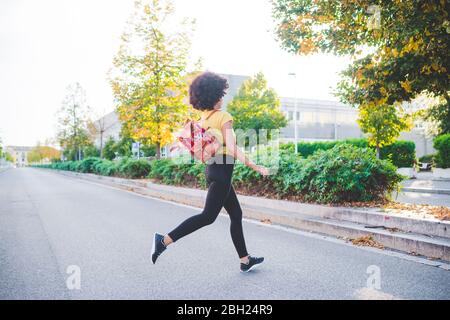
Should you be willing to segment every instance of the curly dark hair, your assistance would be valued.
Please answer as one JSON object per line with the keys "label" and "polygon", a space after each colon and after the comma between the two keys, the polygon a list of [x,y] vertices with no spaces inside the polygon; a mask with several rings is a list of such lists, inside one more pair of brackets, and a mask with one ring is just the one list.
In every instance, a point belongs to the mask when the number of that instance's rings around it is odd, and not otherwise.
{"label": "curly dark hair", "polygon": [[224,97],[229,86],[227,79],[224,78],[217,74],[210,72],[205,72],[195,78],[195,79],[190,86],[189,92],[190,98],[190,103],[195,109],[200,110],[212,110],[217,103]]}

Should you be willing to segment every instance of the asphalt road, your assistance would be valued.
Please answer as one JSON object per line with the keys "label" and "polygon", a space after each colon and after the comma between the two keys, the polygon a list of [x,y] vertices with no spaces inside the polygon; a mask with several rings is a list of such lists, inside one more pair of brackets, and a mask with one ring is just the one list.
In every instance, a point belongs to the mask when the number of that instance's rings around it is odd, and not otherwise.
{"label": "asphalt road", "polygon": [[[250,254],[265,255],[266,261],[263,266],[248,274],[240,274],[238,260],[230,239],[228,217],[221,215],[214,224],[187,237],[168,249],[153,266],[150,261],[151,239],[155,231],[168,232],[184,219],[200,210],[144,197],[131,193],[71,178],[49,171],[34,169],[13,169],[0,173],[0,299],[278,299],[351,299],[380,298],[417,299],[450,299],[450,271],[379,252],[343,244],[339,242],[250,222],[243,225]],[[74,288],[72,281],[78,273],[71,274],[72,270],[80,271],[80,289]],[[366,289],[369,276],[372,284],[380,283],[380,290]]]}

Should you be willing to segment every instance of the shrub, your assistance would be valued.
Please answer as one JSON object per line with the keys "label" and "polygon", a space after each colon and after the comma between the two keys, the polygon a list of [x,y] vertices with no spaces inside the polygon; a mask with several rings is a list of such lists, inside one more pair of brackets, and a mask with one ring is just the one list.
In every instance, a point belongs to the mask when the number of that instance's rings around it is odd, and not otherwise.
{"label": "shrub", "polygon": [[[415,159],[415,144],[411,141],[398,140],[391,145],[381,148],[380,153],[380,159],[389,159],[398,167],[412,167]],[[337,145],[348,144],[361,148],[367,148],[369,147],[367,139],[348,139],[346,140],[319,142],[300,142],[297,144],[298,152],[304,157],[308,157],[320,150],[328,150]],[[283,150],[287,150],[291,148],[288,143],[287,145],[282,147]]]}
{"label": "shrub", "polygon": [[338,203],[356,201],[369,201],[382,199],[397,187],[402,178],[396,171],[396,167],[389,161],[377,159],[373,149],[365,148],[359,148],[349,144],[338,144],[331,149],[318,151],[313,155],[306,159],[298,157],[291,153],[281,153],[278,170],[276,174],[263,179],[256,173],[240,164],[236,166],[234,178],[236,186],[241,189],[264,194],[274,194],[279,197],[299,197],[305,200],[321,203]]}
{"label": "shrub", "polygon": [[361,138],[355,138],[353,139],[347,139],[342,142],[349,144],[350,144],[357,147],[362,148],[368,148],[369,146],[367,139]]}
{"label": "shrub", "polygon": [[440,168],[450,168],[450,133],[448,134],[444,134],[436,137],[434,140],[433,146],[437,151],[436,157],[435,158],[436,166]]}
{"label": "shrub", "polygon": [[125,160],[122,160],[119,165],[118,170],[119,174],[124,177],[131,178],[142,178],[147,177],[151,170],[151,165],[149,161],[141,159],[142,160],[137,160],[133,159],[125,158]]}
{"label": "shrub", "polygon": [[104,176],[111,176],[115,175],[117,171],[117,167],[115,163],[113,161],[107,160],[103,160],[98,162],[94,165],[93,172]]}
{"label": "shrub", "polygon": [[294,153],[294,143],[293,143],[289,142],[291,143],[286,143],[280,144],[279,148],[281,153]]}
{"label": "shrub", "polygon": [[149,177],[159,180],[165,184],[186,185],[190,185],[192,184],[204,187],[206,186],[205,171],[205,164],[199,163],[190,164],[183,161],[175,161],[168,159],[161,159],[152,161],[152,167],[150,172]]}
{"label": "shrub", "polygon": [[116,143],[113,137],[109,137],[109,138],[106,142],[103,148],[103,157],[104,157],[108,160],[112,160],[116,157],[115,152],[115,143]]}
{"label": "shrub", "polygon": [[381,148],[380,153],[380,159],[390,159],[395,166],[400,167],[412,167],[416,158],[415,153],[415,143],[410,141],[399,140],[388,146]]}
{"label": "shrub", "polygon": [[79,168],[80,169],[76,170],[85,173],[92,173],[94,172],[94,168],[96,164],[102,161],[100,158],[92,157],[88,157],[79,162]]}
{"label": "shrub", "polygon": [[70,161],[67,165],[67,170],[72,171],[78,171],[78,166],[79,168],[80,161]]}
{"label": "shrub", "polygon": [[151,146],[146,145],[142,145],[141,148],[141,152],[142,152],[144,157],[154,157],[156,154],[156,146],[154,145],[149,145]]}
{"label": "shrub", "polygon": [[297,143],[297,150],[302,156],[307,157],[311,156],[312,155],[316,152],[320,150],[327,150],[333,148],[337,143],[338,145],[339,141],[326,141],[324,142],[303,142]]}
{"label": "shrub", "polygon": [[99,157],[100,155],[100,151],[93,145],[88,145],[90,146],[86,146],[83,150],[83,154],[85,158],[92,157]]}
{"label": "shrub", "polygon": [[337,203],[351,201],[371,201],[384,198],[386,194],[391,192],[397,187],[402,178],[396,171],[396,167],[389,161],[377,159],[374,150],[366,148],[360,148],[347,144],[340,144],[329,150],[317,152],[305,162],[299,173],[299,183],[295,189],[305,194],[305,199],[316,201],[320,203]]}
{"label": "shrub", "polygon": [[423,163],[433,163],[434,161],[434,159],[435,155],[433,154],[428,154],[430,155],[425,155],[419,158],[419,161]]}

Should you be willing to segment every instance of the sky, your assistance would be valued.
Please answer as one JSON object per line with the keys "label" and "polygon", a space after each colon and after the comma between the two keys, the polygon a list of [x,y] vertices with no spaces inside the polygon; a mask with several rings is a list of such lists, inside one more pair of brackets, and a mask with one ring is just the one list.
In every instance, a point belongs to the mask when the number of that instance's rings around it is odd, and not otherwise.
{"label": "sky", "polygon": [[[120,37],[134,6],[134,0],[0,0],[0,135],[4,145],[32,145],[56,136],[56,112],[60,107],[68,85],[78,81],[86,91],[88,104],[92,110],[92,118],[97,118],[115,108],[107,73],[120,44]],[[274,35],[275,24],[272,18],[270,0],[175,0],[177,15],[196,19],[196,29],[192,39],[192,60],[202,58],[205,69],[220,73],[254,75],[261,70],[266,76],[269,86],[275,89],[280,96],[294,96],[304,98],[337,100],[332,91],[339,79],[338,73],[346,67],[350,60],[346,57],[338,57],[320,54],[306,57],[289,54],[281,48]],[[294,71],[297,75],[295,80],[287,75]]]}

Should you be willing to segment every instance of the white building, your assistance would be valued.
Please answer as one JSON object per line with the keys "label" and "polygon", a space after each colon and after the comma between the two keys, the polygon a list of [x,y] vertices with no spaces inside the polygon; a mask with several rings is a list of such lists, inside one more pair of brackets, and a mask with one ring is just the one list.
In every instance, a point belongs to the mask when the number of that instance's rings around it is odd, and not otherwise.
{"label": "white building", "polygon": [[[287,127],[281,130],[282,138],[285,141],[295,141],[295,122],[297,125],[297,137],[299,141],[326,141],[356,138],[360,138],[365,137],[357,122],[358,110],[339,102],[321,100],[317,100],[294,98],[281,98],[281,109],[286,115],[289,122]],[[413,141],[416,146],[416,154],[419,158],[424,155],[434,153],[433,143],[432,138],[426,135],[425,130],[419,124],[413,128],[410,132],[402,132],[399,139]]]}
{"label": "white building", "polygon": [[113,111],[94,122],[96,129],[96,133],[94,143],[96,147],[100,149],[100,146],[104,146],[107,141],[112,138],[116,141],[120,139],[121,125],[117,113]]}
{"label": "white building", "polygon": [[6,146],[5,151],[8,153],[13,157],[14,161],[14,165],[17,167],[23,167],[28,165],[28,154],[33,148],[34,147],[22,146]]}
{"label": "white building", "polygon": [[281,109],[285,114],[289,122],[287,127],[283,128],[281,132],[284,141],[295,141],[295,126],[297,126],[297,135],[298,141],[317,141],[336,140],[352,138],[361,138],[363,135],[356,121],[358,116],[357,110],[341,103],[332,101],[295,98],[281,98]]}

